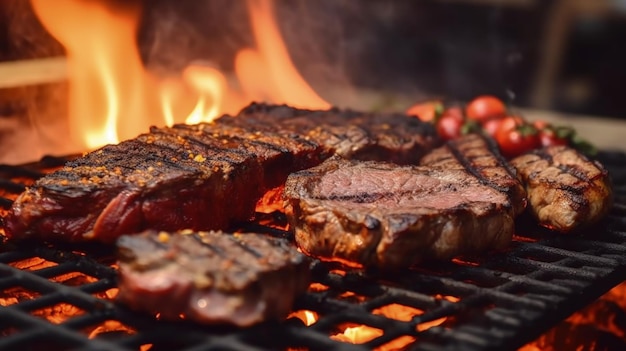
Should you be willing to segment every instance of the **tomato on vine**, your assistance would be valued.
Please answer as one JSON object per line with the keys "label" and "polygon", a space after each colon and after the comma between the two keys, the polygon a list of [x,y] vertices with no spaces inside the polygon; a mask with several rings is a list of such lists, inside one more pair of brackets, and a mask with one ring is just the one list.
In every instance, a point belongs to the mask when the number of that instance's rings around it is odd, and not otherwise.
{"label": "tomato on vine", "polygon": [[468,119],[483,123],[491,119],[500,118],[504,117],[507,112],[505,104],[497,97],[488,95],[483,95],[475,98],[466,105],[465,112]]}
{"label": "tomato on vine", "polygon": [[495,138],[503,155],[509,158],[515,157],[532,150],[541,147],[541,141],[537,130],[533,125],[529,124],[519,117],[515,116],[510,116],[503,119],[498,128],[495,134]]}

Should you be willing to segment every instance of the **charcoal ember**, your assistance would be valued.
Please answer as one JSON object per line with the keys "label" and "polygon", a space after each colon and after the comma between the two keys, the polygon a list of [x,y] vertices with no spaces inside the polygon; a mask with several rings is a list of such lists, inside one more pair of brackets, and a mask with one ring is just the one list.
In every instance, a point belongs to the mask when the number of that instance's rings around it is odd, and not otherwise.
{"label": "charcoal ember", "polygon": [[197,232],[189,230],[180,232],[147,231],[136,235],[120,237],[117,242],[119,253],[119,301],[134,309],[154,314],[160,314],[160,318],[176,320],[183,314],[186,319],[207,324],[229,324],[243,327],[269,320],[278,320],[286,317],[291,310],[295,297],[306,291],[309,283],[309,262],[306,256],[300,253],[288,241],[253,233]]}
{"label": "charcoal ember", "polygon": [[527,190],[529,202],[528,211],[540,225],[556,231],[566,233],[589,226],[603,218],[610,210],[613,200],[613,191],[608,171],[599,162],[591,160],[576,150],[566,146],[553,146],[539,149],[513,159],[511,163],[518,171]]}
{"label": "charcoal ember", "polygon": [[371,115],[339,110],[319,111],[298,110],[290,107],[254,104],[235,117],[224,116],[211,123],[154,128],[147,133],[115,145],[109,145],[70,162],[60,169],[40,179],[18,197],[6,218],[6,232],[10,239],[37,238],[52,241],[97,241],[111,244],[121,235],[151,229],[172,231],[187,228],[198,230],[226,229],[233,223],[249,220],[253,216],[256,203],[268,189],[283,185],[289,173],[317,165],[333,154],[359,158],[373,157],[411,163],[439,142],[432,127],[416,119],[400,115]]}
{"label": "charcoal ember", "polygon": [[[318,166],[291,174],[287,180],[284,193],[290,225],[294,228],[296,241],[305,253],[324,259],[339,260],[360,265],[390,269],[407,266],[427,259],[446,259],[461,254],[468,254],[506,247],[510,243],[514,229],[514,219],[524,205],[524,192],[514,175],[504,168],[479,136],[466,136],[460,140],[435,151],[430,166],[399,166],[395,164],[375,161],[358,161],[332,158]],[[461,167],[438,167],[436,160]],[[474,145],[465,149],[456,146],[467,144]]]}

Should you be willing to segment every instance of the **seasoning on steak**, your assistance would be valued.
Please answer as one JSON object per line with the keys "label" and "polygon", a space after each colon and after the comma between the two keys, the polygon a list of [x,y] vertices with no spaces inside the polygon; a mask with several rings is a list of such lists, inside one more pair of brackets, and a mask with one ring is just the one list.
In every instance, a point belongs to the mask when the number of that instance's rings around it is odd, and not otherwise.
{"label": "seasoning on steak", "polygon": [[[89,153],[39,180],[16,199],[6,220],[6,231],[9,237],[19,239],[35,237],[51,240],[77,241],[90,240],[112,243],[121,235],[148,229],[173,230],[188,228],[199,230],[226,229],[230,223],[248,220],[254,213],[255,204],[266,190],[283,184],[289,173],[316,165],[334,153],[391,158],[406,161],[433,147],[437,141],[435,130],[414,118],[386,115],[373,116],[369,125],[368,116],[336,110],[314,112],[293,109],[285,106],[273,107],[255,104],[237,117],[225,116],[212,123],[193,125],[178,125],[168,128],[151,128],[150,132],[116,145],[110,145]],[[360,117],[362,126],[348,126]],[[343,127],[326,121],[343,121]]]}
{"label": "seasoning on steak", "polygon": [[189,230],[175,233],[147,231],[137,235],[120,237],[117,243],[119,251],[119,300],[134,309],[160,315],[164,319],[178,319],[182,313],[186,319],[209,324],[231,324],[244,327],[266,320],[276,320],[284,318],[290,311],[296,296],[306,291],[309,283],[309,266],[307,258],[286,241],[254,233],[234,234],[219,232],[196,232]]}
{"label": "seasoning on steak", "polygon": [[[472,135],[432,153],[433,166],[400,166],[389,163],[369,161],[352,161],[333,158],[316,167],[291,174],[287,179],[284,196],[290,225],[295,231],[296,242],[304,252],[323,259],[340,260],[367,266],[375,266],[385,269],[407,266],[425,259],[446,259],[462,253],[471,253],[506,247],[510,243],[514,229],[514,218],[521,204],[513,204],[510,188],[517,186],[508,179],[515,179],[507,169],[498,170],[492,154]],[[453,167],[439,167],[435,160],[449,164]],[[453,155],[457,162],[448,161],[448,154]],[[464,167],[455,167],[456,162]]]}
{"label": "seasoning on steak", "polygon": [[598,162],[592,161],[574,149],[564,146],[554,146],[540,149],[513,159],[511,163],[518,171],[522,178],[528,193],[529,205],[529,211],[539,224],[548,228],[561,232],[569,232],[582,226],[596,222],[607,214],[612,202],[612,190],[607,170]]}
{"label": "seasoning on steak", "polygon": [[401,114],[365,113],[348,110],[343,111],[336,108],[327,111],[296,109],[283,105],[253,104],[242,110],[241,115],[246,119],[235,119],[234,122],[254,120],[261,125],[274,125],[278,124],[280,128],[304,134],[307,139],[316,141],[340,156],[350,159],[387,161],[402,164],[416,164],[422,156],[440,144],[440,140],[437,136],[432,124],[423,122],[418,119]]}

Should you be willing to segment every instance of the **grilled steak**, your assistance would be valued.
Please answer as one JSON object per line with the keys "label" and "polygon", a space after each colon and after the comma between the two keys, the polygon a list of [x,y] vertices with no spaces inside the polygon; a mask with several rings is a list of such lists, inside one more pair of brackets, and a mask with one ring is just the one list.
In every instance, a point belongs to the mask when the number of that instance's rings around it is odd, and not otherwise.
{"label": "grilled steak", "polygon": [[307,259],[286,241],[252,233],[240,234],[231,234],[220,232],[194,232],[189,230],[176,233],[149,231],[134,236],[123,236],[118,240],[119,256],[119,290],[118,299],[132,308],[154,314],[159,313],[163,319],[178,319],[182,313],[186,319],[208,324],[233,324],[239,326],[247,326],[266,320],[277,320],[285,317],[291,309],[296,296],[306,291],[309,281],[309,268]]}
{"label": "grilled steak", "polygon": [[529,211],[541,225],[560,232],[569,232],[581,226],[595,222],[603,217],[608,211],[612,202],[612,191],[607,171],[597,162],[592,161],[574,149],[564,146],[555,146],[538,150],[518,157],[512,160],[511,164],[517,169],[522,178],[528,192],[529,206]]}
{"label": "grilled steak", "polygon": [[430,152],[420,161],[420,165],[445,170],[465,170],[474,176],[481,183],[498,190],[508,195],[515,217],[523,212],[527,203],[526,192],[518,177],[515,170],[501,155],[497,146],[493,140],[479,134],[469,134],[457,139],[451,140],[441,147]]}
{"label": "grilled steak", "polygon": [[[296,242],[306,253],[324,259],[341,260],[365,266],[376,266],[386,269],[407,266],[425,259],[445,259],[463,253],[469,253],[504,247],[510,243],[514,228],[514,218],[523,204],[512,204],[517,195],[523,196],[523,190],[510,191],[519,186],[507,169],[499,169],[494,160],[499,158],[489,152],[482,139],[471,135],[436,151],[430,158],[434,166],[402,166],[381,162],[359,162],[333,158],[316,167],[291,174],[287,180],[284,193],[289,221],[295,232]],[[438,167],[436,160],[453,166],[459,163],[462,167]],[[485,174],[493,175],[492,179],[483,178]],[[448,159],[448,155],[453,155],[455,162]]]}
{"label": "grilled steak", "polygon": [[[225,116],[212,123],[193,125],[179,125],[169,128],[151,128],[150,132],[116,145],[109,145],[69,163],[61,169],[39,180],[16,200],[6,220],[6,232],[10,238],[38,237],[45,239],[72,241],[93,240],[112,243],[121,235],[146,229],[173,230],[188,228],[199,230],[226,229],[231,222],[247,220],[253,215],[255,204],[265,191],[283,183],[290,172],[316,165],[333,153],[358,156],[387,157],[407,162],[432,147],[437,141],[433,128],[415,119],[393,115],[372,116],[370,125],[366,125],[367,116],[335,110],[316,112],[255,104],[236,117]],[[363,123],[358,127],[336,126],[325,121],[348,124],[360,118]]]}
{"label": "grilled steak", "polygon": [[266,173],[284,180],[290,171],[319,163],[322,158],[322,148],[297,136],[292,138],[275,136],[272,143],[265,142],[251,132],[236,137],[216,135],[204,129],[211,126],[202,124],[195,127],[153,128],[149,134],[92,152],[39,180],[16,200],[6,222],[7,230],[10,236],[22,238],[34,236],[58,240],[77,241],[94,239],[103,242],[111,243],[122,234],[137,232],[146,228],[173,230],[184,228],[205,229],[224,229],[234,220],[248,220],[253,214],[255,202],[275,179],[265,178]]}
{"label": "grilled steak", "polygon": [[439,140],[431,124],[422,122],[416,118],[409,118],[403,114],[367,114],[350,110],[344,111],[335,108],[328,111],[294,109],[284,105],[252,104],[240,112],[244,119],[236,119],[235,122],[255,120],[260,125],[279,125],[279,128],[305,135],[307,139],[316,141],[340,156],[351,159],[389,161],[400,164],[415,164],[426,153],[439,144]]}

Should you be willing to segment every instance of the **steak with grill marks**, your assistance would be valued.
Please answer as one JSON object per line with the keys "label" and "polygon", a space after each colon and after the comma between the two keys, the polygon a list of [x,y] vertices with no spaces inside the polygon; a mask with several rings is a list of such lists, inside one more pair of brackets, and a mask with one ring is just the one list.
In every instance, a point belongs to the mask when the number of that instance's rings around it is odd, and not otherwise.
{"label": "steak with grill marks", "polygon": [[491,138],[478,134],[470,134],[459,138],[451,140],[441,147],[434,150],[421,159],[420,165],[438,169],[465,170],[472,174],[480,182],[503,192],[509,197],[515,217],[524,211],[527,204],[526,192],[515,169],[502,157],[496,144]]}
{"label": "steak with grill marks", "polygon": [[554,146],[540,149],[513,159],[511,163],[518,171],[522,178],[528,193],[529,204],[528,209],[530,213],[541,225],[560,232],[569,232],[586,225],[596,222],[605,216],[611,207],[612,199],[612,191],[608,172],[600,163],[592,161],[574,149],[564,146]]}
{"label": "steak with grill marks", "polygon": [[360,126],[340,128],[339,121],[346,123],[355,120],[355,113],[336,110],[316,112],[293,109],[285,106],[273,107],[255,104],[237,117],[223,116],[215,122],[150,129],[150,132],[116,145],[109,145],[68,163],[65,167],[42,178],[18,197],[6,218],[5,229],[9,238],[20,239],[36,237],[48,240],[80,241],[89,240],[112,243],[121,235],[149,229],[174,230],[189,228],[199,230],[226,229],[231,223],[248,220],[253,216],[256,202],[269,189],[283,184],[289,173],[316,165],[334,153],[376,157],[388,157],[407,162],[437,143],[436,133],[432,127],[414,118],[386,115],[373,116],[370,124],[365,123],[367,115],[359,115],[363,122]]}
{"label": "steak with grill marks", "polygon": [[422,156],[441,143],[431,123],[422,123],[419,119],[400,114],[366,113],[348,110],[343,111],[335,108],[328,111],[296,109],[283,105],[251,104],[240,113],[246,119],[235,119],[231,122],[244,121],[248,124],[251,119],[264,126],[278,125],[282,129],[305,135],[307,139],[313,140],[332,150],[336,154],[349,159],[389,161],[400,164],[416,164]]}
{"label": "steak with grill marks", "polygon": [[316,167],[291,174],[287,180],[284,193],[288,218],[295,231],[296,242],[304,252],[323,259],[340,260],[364,266],[375,266],[385,269],[403,267],[427,259],[446,259],[459,254],[473,253],[505,247],[510,243],[514,229],[514,218],[524,205],[524,190],[509,169],[500,164],[501,160],[480,136],[467,136],[434,151],[424,160],[431,166],[399,166],[395,164],[374,161],[362,162],[333,158]]}
{"label": "steak with grill marks", "polygon": [[163,319],[179,319],[180,314],[184,314],[186,319],[209,324],[232,324],[243,327],[267,320],[278,320],[284,318],[291,311],[295,297],[306,291],[309,283],[309,263],[306,257],[300,253],[287,241],[253,233],[235,234],[220,232],[201,232],[185,231],[174,233],[148,231],[138,235],[124,236],[118,239],[119,259],[119,300],[134,309],[160,315]]}

